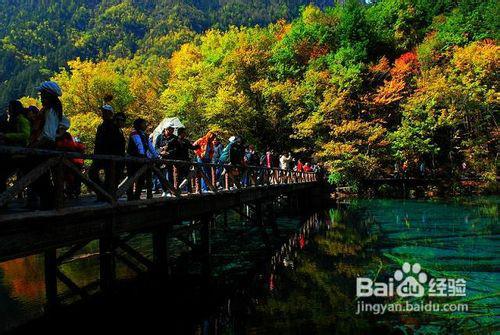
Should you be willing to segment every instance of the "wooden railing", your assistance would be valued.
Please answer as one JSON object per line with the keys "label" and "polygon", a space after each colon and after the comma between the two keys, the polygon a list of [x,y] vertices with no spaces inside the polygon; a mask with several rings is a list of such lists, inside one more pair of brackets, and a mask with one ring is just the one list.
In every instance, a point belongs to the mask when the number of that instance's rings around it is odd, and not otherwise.
{"label": "wooden railing", "polygon": [[[15,171],[9,180],[7,188],[0,196],[0,208],[14,200],[41,177],[50,178],[53,188],[53,202],[56,209],[67,207],[65,193],[65,180],[70,176],[79,180],[86,186],[87,193],[94,194],[100,199],[112,205],[124,200],[123,198],[140,178],[145,178],[144,189],[140,189],[141,200],[153,199],[153,177],[157,178],[163,191],[171,197],[179,197],[191,194],[216,193],[252,187],[316,182],[316,174],[312,172],[299,172],[274,168],[267,168],[256,166],[239,166],[220,164],[199,163],[173,160],[140,158],[128,156],[93,155],[64,151],[35,149],[6,146],[0,146],[0,155],[3,161],[10,160],[19,166],[22,173]],[[73,159],[84,159],[86,168],[97,162],[106,166],[107,179],[106,186],[89,177],[89,169],[82,169],[73,163]],[[134,173],[122,174],[123,166],[133,166]],[[170,172],[168,179],[165,170]]]}

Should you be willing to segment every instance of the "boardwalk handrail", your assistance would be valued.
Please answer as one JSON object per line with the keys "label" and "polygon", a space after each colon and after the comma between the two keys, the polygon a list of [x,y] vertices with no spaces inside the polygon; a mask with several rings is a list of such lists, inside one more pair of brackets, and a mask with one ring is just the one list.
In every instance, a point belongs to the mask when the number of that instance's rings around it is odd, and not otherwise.
{"label": "boardwalk handrail", "polygon": [[[269,185],[307,183],[316,181],[316,174],[312,172],[301,172],[256,166],[238,166],[227,164],[203,163],[176,160],[143,158],[127,156],[99,155],[78,153],[69,151],[26,148],[0,145],[0,155],[19,160],[24,168],[23,174],[0,195],[0,207],[15,199],[16,196],[43,176],[49,175],[55,188],[54,195],[54,204],[56,209],[65,207],[64,191],[65,187],[65,176],[69,175],[80,180],[91,191],[99,198],[115,206],[140,178],[145,178],[146,195],[144,201],[153,198],[152,179],[154,175],[157,179],[163,190],[173,197],[178,197],[184,194],[200,194],[206,192],[215,193],[237,189]],[[109,182],[106,186],[89,177],[88,172],[83,171],[72,161],[76,159],[82,159],[86,161],[106,163],[106,171]],[[118,165],[133,167],[134,173],[130,173],[124,178],[120,178]],[[171,177],[167,178],[165,174],[165,169],[170,169]],[[142,188],[139,192],[139,198],[142,193]]]}

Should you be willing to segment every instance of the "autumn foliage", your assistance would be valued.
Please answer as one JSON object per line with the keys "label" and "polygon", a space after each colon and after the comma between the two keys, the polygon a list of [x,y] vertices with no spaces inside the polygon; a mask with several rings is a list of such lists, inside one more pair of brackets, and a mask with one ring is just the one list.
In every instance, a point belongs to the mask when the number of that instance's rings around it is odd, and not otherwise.
{"label": "autumn foliage", "polygon": [[112,94],[115,109],[126,112],[130,120],[141,115],[154,125],[164,116],[178,116],[188,127],[193,139],[210,129],[219,132],[224,139],[238,133],[262,150],[271,145],[278,151],[294,151],[296,156],[324,163],[334,183],[356,185],[361,178],[392,177],[394,166],[407,160],[411,174],[417,175],[417,164],[424,162],[429,173],[448,177],[465,175],[492,181],[496,179],[498,143],[499,63],[498,29],[492,16],[495,1],[460,1],[454,6],[445,1],[423,1],[382,0],[366,7],[355,0],[324,10],[311,6],[304,8],[300,17],[289,24],[282,20],[264,27],[231,27],[224,31],[211,29],[178,46],[170,57],[148,51],[128,57],[112,57],[97,62],[78,59],[72,61],[54,77],[63,86],[65,111],[72,119],[72,131],[90,144],[99,119],[97,112],[105,94]]}

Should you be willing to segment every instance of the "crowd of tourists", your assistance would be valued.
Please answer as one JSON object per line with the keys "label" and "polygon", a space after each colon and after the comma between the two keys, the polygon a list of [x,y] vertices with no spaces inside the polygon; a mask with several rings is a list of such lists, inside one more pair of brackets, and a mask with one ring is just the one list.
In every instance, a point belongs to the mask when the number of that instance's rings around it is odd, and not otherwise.
{"label": "crowd of tourists", "polygon": [[[108,96],[100,110],[102,122],[97,129],[95,139],[94,154],[100,155],[101,159],[94,159],[88,170],[88,175],[91,180],[105,190],[116,190],[119,182],[126,176],[135,180],[126,193],[129,200],[139,199],[148,180],[147,174],[140,171],[143,165],[139,162],[114,160],[109,156],[115,156],[174,160],[182,162],[175,164],[164,164],[157,167],[165,178],[154,177],[152,181],[153,190],[166,196],[171,195],[164,182],[174,184],[174,174],[180,190],[190,193],[192,186],[189,177],[196,173],[191,165],[183,162],[213,163],[217,165],[200,165],[205,178],[201,178],[201,188],[203,192],[210,192],[209,186],[221,188],[228,185],[223,185],[223,176],[227,174],[239,184],[245,185],[250,183],[248,175],[244,173],[247,167],[278,168],[283,170],[303,172],[320,172],[320,166],[294,159],[290,153],[278,155],[270,148],[260,155],[253,144],[246,144],[242,136],[231,136],[225,146],[215,132],[209,132],[204,136],[193,142],[188,139],[186,127],[177,127],[173,124],[167,124],[159,135],[154,138],[148,134],[148,125],[145,119],[140,118],[133,120],[133,128],[127,140],[123,130],[127,122],[126,114],[122,113],[115,113],[112,104],[112,98]],[[69,133],[70,122],[64,114],[60,99],[62,92],[58,84],[52,81],[46,81],[38,87],[42,105],[41,110],[34,106],[25,108],[20,101],[10,101],[6,117],[0,120],[0,144],[10,146],[84,153],[86,149],[85,145]],[[5,191],[8,179],[15,173],[22,176],[48,159],[43,157],[27,159],[24,155],[2,153],[3,164],[0,168],[0,193]],[[53,207],[54,182],[50,170],[31,184],[27,191],[28,206],[37,208],[46,209]],[[81,180],[72,173],[65,173],[65,197],[70,198],[77,198],[81,191]],[[73,163],[80,170],[84,170],[84,159],[74,157]],[[103,195],[98,195],[98,200],[102,200]],[[228,169],[227,164],[235,168]]]}

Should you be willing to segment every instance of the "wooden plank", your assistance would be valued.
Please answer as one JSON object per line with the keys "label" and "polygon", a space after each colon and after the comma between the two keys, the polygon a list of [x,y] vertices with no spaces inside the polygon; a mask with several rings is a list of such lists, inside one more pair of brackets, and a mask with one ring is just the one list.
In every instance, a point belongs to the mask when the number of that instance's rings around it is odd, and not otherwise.
{"label": "wooden plank", "polygon": [[115,242],[117,246],[118,247],[144,265],[151,271],[154,267],[154,263],[143,255],[131,247],[127,244],[123,242],[119,239],[115,239]]}
{"label": "wooden plank", "polygon": [[153,261],[157,268],[158,272],[163,272],[164,268],[166,268],[168,264],[168,255],[167,234],[167,230],[164,225],[153,231],[152,235],[153,255]]}
{"label": "wooden plank", "polygon": [[159,168],[153,165],[151,169],[153,172],[159,179],[163,189],[165,190],[169,190],[174,196],[178,197],[180,194],[179,190],[175,188],[174,187],[166,178]]}
{"label": "wooden plank", "polygon": [[97,194],[102,196],[107,199],[109,203],[113,204],[117,203],[113,196],[111,195],[99,185],[93,181],[85,175],[71,162],[66,159],[63,159],[63,164],[67,167],[80,178],[82,182],[90,188]]}
{"label": "wooden plank", "polygon": [[106,293],[111,291],[115,282],[116,274],[115,257],[114,253],[113,238],[111,237],[104,237],[99,240],[99,253],[100,275],[99,277],[101,290]]}
{"label": "wooden plank", "polygon": [[44,271],[45,283],[46,299],[47,309],[49,310],[53,309],[58,305],[57,288],[57,269],[56,250],[54,247],[53,249],[47,250],[44,254]]}
{"label": "wooden plank", "polygon": [[58,158],[50,158],[37,166],[18,180],[15,184],[0,195],[0,207],[6,204],[10,201],[14,199],[18,193],[22,192],[26,187],[30,185],[49,170],[53,166],[58,162]]}
{"label": "wooden plank", "polygon": [[56,210],[60,209],[64,207],[65,198],[64,189],[65,182],[64,177],[63,163],[59,158],[56,165],[53,169],[53,173],[54,191],[54,206]]}
{"label": "wooden plank", "polygon": [[200,234],[201,232],[201,260],[202,270],[201,268],[202,275],[205,280],[203,281],[207,284],[210,282],[212,269],[211,258],[211,236],[210,225],[212,218],[211,216],[206,216],[201,218],[202,224]]}
{"label": "wooden plank", "polygon": [[197,167],[197,171],[198,171],[205,182],[209,189],[215,193],[217,192],[217,188],[214,186],[205,172],[202,167]]}
{"label": "wooden plank", "polygon": [[[176,235],[175,238],[180,241],[184,243],[186,245],[193,250],[195,250],[197,247],[194,243],[185,238],[184,236],[180,235]],[[190,228],[192,229],[194,228],[190,226],[201,226],[201,222],[200,224],[190,225],[189,229]]]}
{"label": "wooden plank", "polygon": [[73,246],[69,249],[62,255],[57,258],[57,265],[61,265],[64,261],[71,257],[77,252],[87,245],[90,241],[84,241],[86,242],[79,243]]}
{"label": "wooden plank", "polygon": [[149,169],[148,165],[143,165],[132,177],[132,178],[127,177],[127,178],[119,187],[116,193],[116,199],[120,199],[123,195],[125,195],[130,187],[132,187],[134,182],[140,177]]}
{"label": "wooden plank", "polygon": [[251,222],[252,220],[253,222],[253,218],[252,218],[244,213],[238,208],[234,207],[235,208],[230,208],[242,217],[245,218]]}
{"label": "wooden plank", "polygon": [[143,274],[144,272],[141,268],[132,261],[125,257],[124,255],[118,253],[114,256],[116,256],[116,258],[128,267],[139,275]]}
{"label": "wooden plank", "polygon": [[[316,188],[319,184],[305,184],[261,186],[237,190],[221,191],[216,194],[192,195],[175,198],[157,198],[153,199],[118,203],[115,207],[105,203],[88,205],[71,208],[65,208],[59,211],[40,211],[33,213],[21,213],[13,215],[0,215],[0,261],[21,257],[42,252],[50,248],[67,246],[93,239],[129,232],[135,232],[141,230],[151,230],[165,224],[171,224],[173,220],[177,221],[205,215],[237,206],[242,203],[254,203],[258,201],[266,201],[284,193],[305,192],[309,189]],[[116,222],[112,224],[112,228],[110,232],[105,231],[105,222],[114,217]],[[185,230],[194,228],[187,226]]]}
{"label": "wooden plank", "polygon": [[109,174],[105,177],[108,179],[108,185],[110,185],[110,189],[106,191],[110,194],[111,198],[111,199],[115,200],[116,198],[116,193],[118,184],[116,167],[117,167],[116,161],[109,161],[109,170],[105,172]]}
{"label": "wooden plank", "polygon": [[85,289],[81,288],[77,285],[59,269],[57,267],[56,269],[56,274],[57,278],[73,292],[81,296],[81,298],[88,298],[89,296],[88,292]]}

